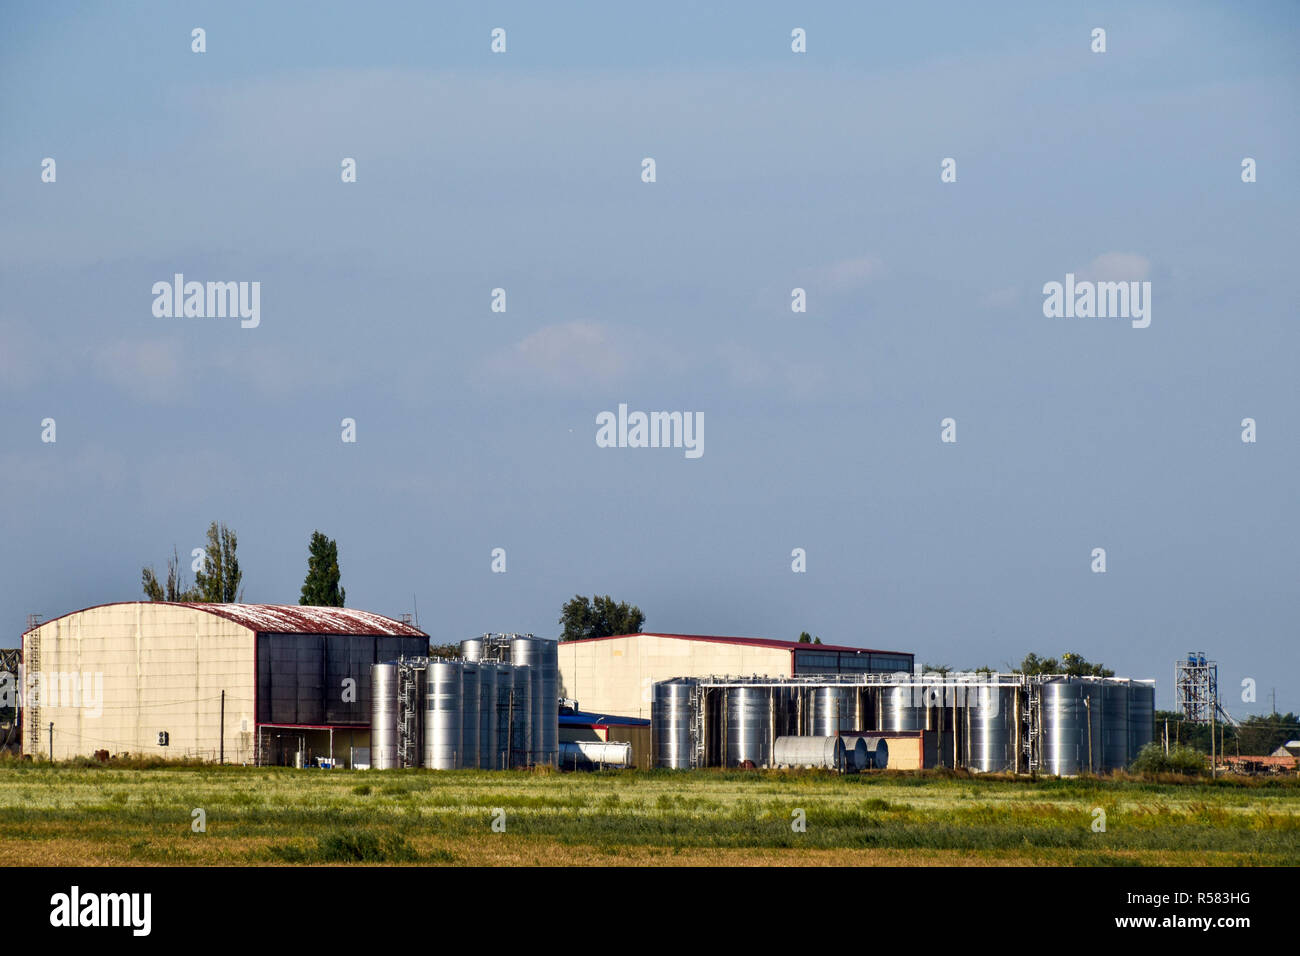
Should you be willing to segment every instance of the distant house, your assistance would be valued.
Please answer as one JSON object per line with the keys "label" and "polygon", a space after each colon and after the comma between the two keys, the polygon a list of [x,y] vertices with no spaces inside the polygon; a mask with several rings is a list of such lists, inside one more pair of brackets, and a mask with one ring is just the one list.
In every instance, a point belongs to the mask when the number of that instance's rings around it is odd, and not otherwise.
{"label": "distant house", "polygon": [[1292,740],[1285,743],[1272,753],[1271,756],[1278,757],[1300,757],[1300,740]]}

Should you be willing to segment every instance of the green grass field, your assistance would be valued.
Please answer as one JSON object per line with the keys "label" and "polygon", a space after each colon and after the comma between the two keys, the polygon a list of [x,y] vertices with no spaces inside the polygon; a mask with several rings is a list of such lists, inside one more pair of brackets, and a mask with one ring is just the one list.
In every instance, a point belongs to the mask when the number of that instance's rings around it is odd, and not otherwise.
{"label": "green grass field", "polygon": [[[8,761],[0,764],[0,863],[15,865],[276,865],[306,863],[384,863],[432,865],[990,865],[1300,865],[1300,780],[1055,779],[1007,780],[938,773],[888,773],[842,777],[829,774],[701,771],[688,773],[623,771],[594,774],[385,771],[354,772],[232,767],[167,766],[146,769],[47,765]],[[195,809],[204,811],[207,832],[193,831]],[[1105,832],[1094,831],[1097,807],[1105,813]],[[497,809],[504,813],[504,833],[492,830]],[[795,832],[796,811],[802,811],[807,829]]]}

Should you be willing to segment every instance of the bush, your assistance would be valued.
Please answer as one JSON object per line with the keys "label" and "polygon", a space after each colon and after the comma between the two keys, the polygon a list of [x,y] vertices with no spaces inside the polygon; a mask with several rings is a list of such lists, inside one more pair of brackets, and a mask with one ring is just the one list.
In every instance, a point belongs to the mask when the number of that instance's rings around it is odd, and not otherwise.
{"label": "bush", "polygon": [[1207,768],[1205,755],[1190,747],[1182,745],[1174,745],[1167,754],[1158,743],[1147,743],[1130,766],[1131,771],[1146,773],[1174,773],[1198,775],[1203,774]]}

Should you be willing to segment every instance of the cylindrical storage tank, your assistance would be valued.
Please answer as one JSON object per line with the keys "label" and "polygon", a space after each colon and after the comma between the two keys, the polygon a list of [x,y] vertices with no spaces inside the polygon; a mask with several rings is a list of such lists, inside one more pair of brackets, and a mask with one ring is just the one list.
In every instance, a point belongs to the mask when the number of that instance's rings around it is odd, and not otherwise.
{"label": "cylindrical storage tank", "polygon": [[398,665],[394,662],[373,664],[371,672],[371,765],[373,769],[393,769],[399,766],[398,743],[398,722],[400,713],[398,689]]}
{"label": "cylindrical storage tank", "polygon": [[1014,687],[981,685],[966,688],[965,715],[966,764],[968,768],[980,772],[1006,772],[1013,768]]}
{"label": "cylindrical storage tank", "polygon": [[596,741],[573,741],[561,743],[560,766],[569,769],[586,769],[625,768],[631,766],[632,758],[632,745],[628,742]]}
{"label": "cylindrical storage tank", "polygon": [[463,662],[462,667],[463,694],[462,699],[462,725],[460,766],[466,768],[479,768],[480,748],[481,676],[479,663],[473,662]]}
{"label": "cylindrical storage tank", "polygon": [[511,666],[513,699],[512,706],[512,719],[510,739],[510,767],[527,767],[530,757],[532,719],[533,715],[531,669],[528,665],[515,664]]}
{"label": "cylindrical storage tank", "polygon": [[867,736],[850,735],[842,737],[846,751],[846,770],[851,761],[858,761],[858,771],[876,769],[886,769],[888,761],[888,743],[882,738]]}
{"label": "cylindrical storage tank", "polygon": [[771,756],[771,727],[770,712],[772,696],[768,687],[739,685],[726,688],[726,754],[728,766],[738,766],[749,761],[757,767],[768,766]]}
{"label": "cylindrical storage tank", "polygon": [[675,679],[656,683],[653,689],[651,718],[654,754],[654,766],[669,769],[688,769],[692,766],[694,755],[691,732],[692,698],[696,685],[694,681]]}
{"label": "cylindrical storage tank", "polygon": [[876,729],[888,732],[916,731],[925,729],[926,709],[922,704],[924,689],[920,687],[892,686],[881,688],[877,698],[877,712]]}
{"label": "cylindrical storage tank", "polygon": [[460,644],[460,653],[462,660],[476,662],[483,660],[484,641],[480,638],[463,640]]}
{"label": "cylindrical storage tank", "polygon": [[528,665],[531,669],[533,702],[533,763],[556,765],[558,758],[558,642],[531,637],[522,637],[512,640],[510,652],[512,663]]}
{"label": "cylindrical storage tank", "polygon": [[497,743],[497,691],[498,687],[497,666],[494,662],[478,661],[480,680],[479,709],[479,747],[478,766],[482,769],[497,769],[496,759]]}
{"label": "cylindrical storage tank", "polygon": [[1086,737],[1088,730],[1088,713],[1084,703],[1085,688],[1080,682],[1065,680],[1056,680],[1041,684],[1042,728],[1041,745],[1043,767],[1048,774],[1063,776],[1077,774],[1087,766]]}
{"label": "cylindrical storage tank", "polygon": [[882,738],[866,738],[866,742],[869,749],[873,755],[873,765],[874,769],[883,770],[888,768],[889,752],[887,741]]}
{"label": "cylindrical storage tank", "polygon": [[1129,761],[1136,759],[1142,749],[1154,739],[1154,684],[1147,682],[1132,681],[1129,685],[1129,712],[1128,716],[1129,732]]}
{"label": "cylindrical storage tank", "polygon": [[812,687],[809,697],[809,711],[807,725],[809,735],[823,737],[859,730],[857,715],[857,688],[852,686],[831,686]]}
{"label": "cylindrical storage tank", "polygon": [[512,718],[513,666],[503,663],[496,666],[497,680],[497,701],[495,751],[493,765],[495,769],[508,769],[510,761]]}
{"label": "cylindrical storage tank", "polygon": [[425,714],[424,719],[424,767],[432,769],[456,769],[459,765],[464,720],[462,711],[463,689],[462,665],[460,661],[434,660],[427,665]]}
{"label": "cylindrical storage tank", "polygon": [[837,736],[818,737],[814,736],[781,736],[775,741],[772,758],[772,765],[779,767],[803,767],[841,770],[845,769],[846,755],[844,740]]}
{"label": "cylindrical storage tank", "polygon": [[860,772],[872,768],[874,764],[874,754],[867,746],[865,738],[858,736],[841,737],[845,748],[845,771]]}
{"label": "cylindrical storage tank", "polygon": [[1107,771],[1120,770],[1129,764],[1129,690],[1126,683],[1106,682],[1102,687],[1102,769]]}

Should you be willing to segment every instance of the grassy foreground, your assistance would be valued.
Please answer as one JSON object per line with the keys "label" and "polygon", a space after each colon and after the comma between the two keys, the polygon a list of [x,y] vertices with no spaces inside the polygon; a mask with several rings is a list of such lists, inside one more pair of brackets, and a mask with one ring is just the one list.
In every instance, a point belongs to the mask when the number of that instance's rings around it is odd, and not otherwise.
{"label": "grassy foreground", "polygon": [[[0,865],[265,865],[339,863],[450,865],[1300,865],[1300,780],[1055,779],[1011,780],[939,773],[838,776],[820,773],[622,771],[594,774],[387,771],[358,772],[199,766],[128,768],[42,765],[9,761],[0,765]],[[203,810],[207,832],[195,832],[195,810]],[[1105,832],[1094,831],[1098,808],[1104,812]],[[794,830],[798,810],[807,822],[804,832]],[[493,819],[504,820],[504,832],[493,831]]]}

